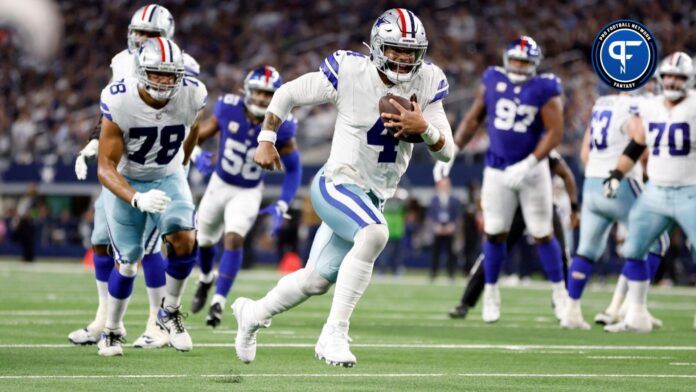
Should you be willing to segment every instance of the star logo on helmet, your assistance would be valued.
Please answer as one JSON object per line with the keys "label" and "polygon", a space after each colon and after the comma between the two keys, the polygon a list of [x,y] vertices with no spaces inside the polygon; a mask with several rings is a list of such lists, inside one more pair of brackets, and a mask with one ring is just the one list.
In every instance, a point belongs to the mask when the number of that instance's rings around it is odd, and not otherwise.
{"label": "star logo on helmet", "polygon": [[382,24],[389,23],[383,16],[380,16],[375,23],[375,27],[380,27]]}

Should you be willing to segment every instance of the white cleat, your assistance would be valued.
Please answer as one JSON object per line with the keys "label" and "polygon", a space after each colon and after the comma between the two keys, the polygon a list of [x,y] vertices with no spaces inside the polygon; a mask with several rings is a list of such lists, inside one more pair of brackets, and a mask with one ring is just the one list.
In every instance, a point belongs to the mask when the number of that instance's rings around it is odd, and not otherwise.
{"label": "white cleat", "polygon": [[560,324],[561,328],[567,329],[571,329],[590,330],[590,325],[583,319],[580,303],[579,301],[574,301],[569,299],[568,302],[565,313],[561,319]]}
{"label": "white cleat", "polygon": [[98,354],[101,356],[123,356],[123,351],[122,344],[124,344],[125,340],[122,334],[121,335],[118,330],[116,331],[103,332],[97,345],[98,349]]}
{"label": "white cleat", "polygon": [[156,348],[161,348],[169,345],[169,335],[162,331],[157,324],[157,318],[158,310],[152,309],[151,308],[150,313],[144,333],[139,337],[136,340],[133,344],[133,348],[143,348],[147,349]]}
{"label": "white cleat", "polygon": [[162,331],[168,333],[169,340],[169,344],[177,350],[180,351],[188,351],[192,350],[192,342],[191,338],[183,324],[183,317],[180,311],[180,307],[167,307],[167,309],[161,307],[158,314],[157,324]]}
{"label": "white cleat", "polygon": [[618,314],[614,313],[610,313],[605,310],[605,311],[598,313],[594,318],[594,323],[601,325],[610,325],[618,323],[621,320]]}
{"label": "white cleat", "polygon": [[482,317],[483,321],[487,323],[492,323],[498,321],[500,318],[500,309],[501,305],[500,300],[500,295],[499,288],[497,284],[486,284],[484,288],[483,298]]}
{"label": "white cleat", "polygon": [[605,326],[604,329],[607,332],[650,332],[653,328],[652,319],[645,305],[635,305],[629,307],[627,311],[626,316],[623,321],[617,323],[612,325]]}
{"label": "white cleat", "polygon": [[[99,323],[96,321],[94,321],[87,326],[87,327],[73,331],[68,335],[69,342],[75,345],[90,345],[98,343],[101,337],[102,332],[104,328],[104,323]],[[125,338],[126,334],[126,331],[123,323],[121,323],[119,329],[124,332],[122,334]]]}
{"label": "white cleat", "polygon": [[566,312],[566,308],[570,299],[565,289],[560,289],[562,290],[557,290],[552,293],[552,306],[556,319],[560,321],[563,317]]}
{"label": "white cleat", "polygon": [[327,322],[324,326],[321,334],[315,347],[315,357],[320,360],[324,361],[328,364],[335,366],[352,367],[356,364],[356,358],[350,350],[349,343],[351,340],[348,334],[348,328],[349,324],[346,322],[335,322],[331,323]]}
{"label": "white cleat", "polygon": [[237,357],[244,363],[250,363],[255,359],[256,353],[256,337],[260,328],[266,328],[270,326],[271,320],[263,322],[257,321],[254,310],[255,302],[248,298],[238,297],[231,306],[231,308],[236,319],[238,327],[235,339],[235,348]]}
{"label": "white cleat", "polygon": [[648,313],[648,314],[650,318],[653,329],[658,329],[662,328],[663,324],[662,320],[655,317],[650,313]]}

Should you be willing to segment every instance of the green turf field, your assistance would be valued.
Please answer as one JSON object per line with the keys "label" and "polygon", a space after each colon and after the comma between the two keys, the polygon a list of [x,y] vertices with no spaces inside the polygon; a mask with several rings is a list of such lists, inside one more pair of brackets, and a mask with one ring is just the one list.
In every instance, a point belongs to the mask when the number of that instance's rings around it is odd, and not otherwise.
{"label": "green turf field", "polygon": [[[539,283],[529,288],[503,289],[503,319],[494,325],[484,325],[477,308],[466,321],[448,319],[445,312],[458,300],[462,287],[448,284],[427,284],[424,276],[408,276],[400,281],[374,280],[353,316],[351,331],[353,352],[359,360],[355,368],[333,368],[313,358],[313,347],[328,311],[331,295],[311,299],[292,311],[274,319],[272,327],[261,332],[256,362],[245,366],[235,358],[233,343],[236,325],[229,309],[221,327],[214,331],[204,325],[204,312],[191,316],[185,321],[194,341],[194,350],[184,354],[171,349],[139,350],[126,345],[124,357],[104,358],[97,355],[95,346],[77,347],[68,345],[67,334],[91,321],[97,303],[92,273],[77,264],[39,263],[31,265],[0,261],[0,391],[29,390],[205,390],[416,390],[591,390],[674,391],[696,390],[696,331],[691,330],[696,302],[696,289],[655,289],[651,294],[650,310],[665,322],[665,327],[651,334],[609,335],[596,326],[590,331],[560,331],[550,308],[550,289]],[[230,296],[260,297],[273,285],[278,276],[272,271],[242,271]],[[142,332],[147,316],[147,301],[141,276],[125,320],[130,343]],[[609,289],[589,289],[584,304],[585,317],[589,320],[608,303]],[[183,305],[187,308],[194,285],[190,285]]]}

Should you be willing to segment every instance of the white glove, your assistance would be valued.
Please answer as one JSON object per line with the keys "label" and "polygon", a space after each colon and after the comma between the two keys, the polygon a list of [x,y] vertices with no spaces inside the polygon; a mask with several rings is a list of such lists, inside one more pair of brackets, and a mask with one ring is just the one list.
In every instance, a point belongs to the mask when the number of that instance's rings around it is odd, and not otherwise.
{"label": "white glove", "polygon": [[144,193],[136,192],[131,201],[131,205],[135,208],[137,208],[141,211],[147,213],[154,213],[159,214],[165,211],[172,200],[162,191],[157,189],[153,189]]}
{"label": "white glove", "polygon": [[433,168],[433,177],[435,184],[444,178],[448,178],[456,157],[454,157],[447,162],[440,161],[436,161],[436,162]]}
{"label": "white glove", "polygon": [[520,187],[524,179],[532,168],[538,163],[538,159],[531,153],[528,157],[506,168],[503,175],[503,180],[506,186],[516,190]]}
{"label": "white glove", "polygon": [[87,161],[96,157],[98,151],[98,147],[99,143],[98,139],[92,139],[78,154],[77,158],[75,162],[75,172],[78,180],[85,180],[87,175],[88,169]]}
{"label": "white glove", "polygon": [[621,181],[623,178],[623,173],[616,169],[611,171],[610,172],[610,176],[603,181],[603,188],[605,197],[610,198],[615,198],[617,193],[620,186]]}

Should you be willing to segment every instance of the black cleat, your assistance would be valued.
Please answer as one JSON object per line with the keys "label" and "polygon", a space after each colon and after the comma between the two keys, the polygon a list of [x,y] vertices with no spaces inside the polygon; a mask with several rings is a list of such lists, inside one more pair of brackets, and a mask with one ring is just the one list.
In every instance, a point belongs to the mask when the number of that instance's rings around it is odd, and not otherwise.
{"label": "black cleat", "polygon": [[223,314],[222,306],[218,303],[214,303],[210,308],[208,314],[206,318],[206,325],[216,328],[221,322],[222,312]]}
{"label": "black cleat", "polygon": [[453,319],[461,318],[462,319],[466,318],[466,317],[468,313],[468,307],[463,305],[459,305],[451,309],[448,313],[449,317]]}
{"label": "black cleat", "polygon": [[199,312],[205,305],[207,301],[208,293],[214,282],[212,279],[210,283],[199,282],[191,304],[191,312],[195,314]]}

